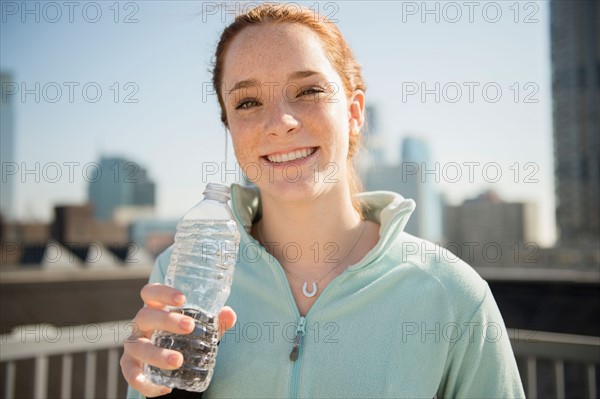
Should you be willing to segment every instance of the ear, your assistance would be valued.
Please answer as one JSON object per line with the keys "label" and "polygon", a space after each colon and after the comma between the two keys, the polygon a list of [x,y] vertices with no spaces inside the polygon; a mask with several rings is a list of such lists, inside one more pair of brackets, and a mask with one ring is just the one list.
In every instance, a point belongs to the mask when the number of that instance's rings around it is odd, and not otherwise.
{"label": "ear", "polygon": [[364,125],[365,117],[364,109],[365,105],[365,94],[362,90],[358,89],[353,92],[351,97],[349,99],[349,106],[348,110],[349,122],[349,131],[358,133]]}

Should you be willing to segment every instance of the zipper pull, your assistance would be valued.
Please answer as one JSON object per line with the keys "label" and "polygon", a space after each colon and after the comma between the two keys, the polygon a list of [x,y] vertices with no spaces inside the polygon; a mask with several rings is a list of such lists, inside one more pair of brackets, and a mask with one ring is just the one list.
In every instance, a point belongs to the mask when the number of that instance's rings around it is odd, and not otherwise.
{"label": "zipper pull", "polygon": [[302,337],[305,333],[305,317],[301,316],[297,327],[296,334],[294,342],[294,345],[289,357],[291,361],[296,361],[298,357]]}

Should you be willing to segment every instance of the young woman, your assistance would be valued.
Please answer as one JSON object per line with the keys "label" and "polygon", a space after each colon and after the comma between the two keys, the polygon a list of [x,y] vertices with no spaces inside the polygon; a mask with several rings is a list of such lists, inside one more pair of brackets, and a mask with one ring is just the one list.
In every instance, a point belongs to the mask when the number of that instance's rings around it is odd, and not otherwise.
{"label": "young woman", "polygon": [[[221,119],[230,132],[241,169],[254,171],[255,190],[233,184],[230,204],[242,229],[241,249],[254,245],[255,251],[241,251],[228,304],[219,315],[223,328],[214,377],[204,397],[507,397],[524,397],[522,385],[503,321],[487,284],[470,267],[440,247],[402,231],[415,205],[413,201],[391,192],[360,193],[351,160],[358,148],[365,109],[365,87],[359,66],[335,24],[295,5],[275,5],[268,3],[241,15],[224,31],[217,48],[213,79],[222,112]],[[130,397],[152,397],[170,393],[169,389],[151,384],[143,376],[144,362],[166,369],[177,369],[183,361],[180,353],[155,347],[148,340],[154,330],[190,333],[194,321],[162,310],[165,305],[178,306],[184,301],[176,290],[162,285],[171,250],[159,256],[149,283],[141,292],[145,305],[133,321],[140,331],[126,343],[121,363],[123,373],[130,386]]]}

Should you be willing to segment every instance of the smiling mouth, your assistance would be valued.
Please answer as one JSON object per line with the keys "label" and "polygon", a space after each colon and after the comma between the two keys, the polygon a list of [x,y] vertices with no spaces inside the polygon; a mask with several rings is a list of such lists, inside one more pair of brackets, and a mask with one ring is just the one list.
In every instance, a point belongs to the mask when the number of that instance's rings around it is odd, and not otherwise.
{"label": "smiling mouth", "polygon": [[277,154],[262,156],[270,162],[275,163],[282,163],[301,159],[306,158],[312,155],[317,149],[317,147],[306,148],[297,150],[282,154]]}

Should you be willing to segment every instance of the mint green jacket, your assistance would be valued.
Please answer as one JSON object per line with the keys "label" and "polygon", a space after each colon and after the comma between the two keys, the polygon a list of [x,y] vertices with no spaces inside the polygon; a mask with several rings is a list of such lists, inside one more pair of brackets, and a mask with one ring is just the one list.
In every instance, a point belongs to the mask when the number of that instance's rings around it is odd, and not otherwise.
{"label": "mint green jacket", "polygon": [[[203,398],[429,398],[435,397],[504,398],[522,398],[524,394],[518,370],[503,320],[487,283],[469,266],[445,249],[403,231],[416,203],[395,193],[381,191],[358,194],[366,218],[381,224],[379,242],[360,262],[349,267],[327,286],[304,318],[299,314],[282,267],[248,234],[252,221],[260,217],[260,197],[257,190],[233,185],[231,202],[235,216],[243,230],[231,294],[227,302],[237,313],[237,324],[222,337],[213,379]],[[167,249],[157,260],[150,282],[163,282],[171,251]],[[289,360],[295,343],[299,344],[296,361]],[[128,397],[139,397],[131,388]]]}

